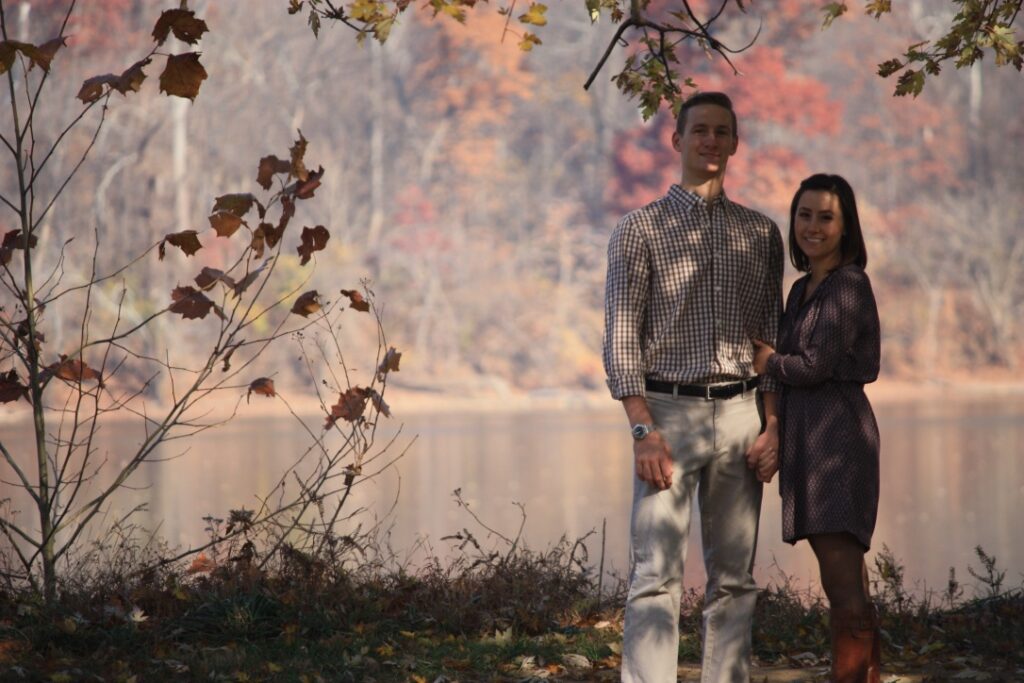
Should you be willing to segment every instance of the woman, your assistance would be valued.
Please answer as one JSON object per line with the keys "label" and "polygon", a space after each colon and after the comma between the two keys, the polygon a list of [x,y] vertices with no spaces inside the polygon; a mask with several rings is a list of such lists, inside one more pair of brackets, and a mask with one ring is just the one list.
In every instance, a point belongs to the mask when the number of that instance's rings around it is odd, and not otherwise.
{"label": "woman", "polygon": [[778,378],[783,385],[780,400],[780,490],[783,500],[783,537],[789,544],[807,538],[819,563],[822,586],[829,601],[832,643],[832,681],[847,683],[879,680],[880,645],[877,615],[869,598],[864,558],[874,529],[879,495],[879,437],[876,422],[862,385],[878,378],[880,349],[879,318],[870,282],[864,271],[867,257],[852,187],[841,176],[818,174],[803,180],[792,202],[789,238],[790,259],[796,268],[807,273],[792,286],[780,326],[777,350],[755,341],[754,371]]}

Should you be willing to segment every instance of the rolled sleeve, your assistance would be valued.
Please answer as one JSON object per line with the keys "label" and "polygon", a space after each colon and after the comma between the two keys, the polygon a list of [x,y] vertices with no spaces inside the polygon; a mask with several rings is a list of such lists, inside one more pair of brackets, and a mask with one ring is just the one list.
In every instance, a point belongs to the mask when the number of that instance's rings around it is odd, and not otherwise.
{"label": "rolled sleeve", "polygon": [[602,355],[609,389],[613,398],[618,400],[627,396],[645,396],[644,382],[646,373],[643,360],[642,331],[645,321],[650,273],[650,256],[648,244],[636,225],[627,216],[618,224],[611,237],[608,249],[608,264],[605,293],[605,324]]}

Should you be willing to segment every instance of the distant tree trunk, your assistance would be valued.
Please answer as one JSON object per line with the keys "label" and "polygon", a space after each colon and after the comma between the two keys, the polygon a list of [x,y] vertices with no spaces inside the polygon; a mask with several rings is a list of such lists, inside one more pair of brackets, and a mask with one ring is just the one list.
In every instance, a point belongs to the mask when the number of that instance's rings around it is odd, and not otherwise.
{"label": "distant tree trunk", "polygon": [[973,63],[969,75],[968,115],[969,155],[969,177],[987,179],[989,171],[987,166],[986,151],[982,139],[981,111],[983,99],[983,86],[981,61]]}
{"label": "distant tree trunk", "polygon": [[384,190],[383,165],[383,136],[384,120],[382,89],[384,87],[382,46],[373,42],[369,47],[371,58],[371,74],[372,83],[370,87],[371,107],[370,123],[371,127],[370,152],[371,176],[371,206],[370,223],[367,238],[367,249],[373,251],[379,242],[383,225],[383,194]]}

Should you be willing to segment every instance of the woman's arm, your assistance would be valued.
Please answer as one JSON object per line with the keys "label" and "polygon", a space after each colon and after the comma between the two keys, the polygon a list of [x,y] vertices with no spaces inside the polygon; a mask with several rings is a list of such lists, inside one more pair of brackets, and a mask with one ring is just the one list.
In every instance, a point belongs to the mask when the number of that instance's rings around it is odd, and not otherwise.
{"label": "woman's arm", "polygon": [[831,276],[832,281],[819,293],[819,311],[812,331],[804,347],[791,354],[772,353],[767,359],[766,372],[785,384],[795,386],[810,386],[827,380],[833,376],[837,366],[848,353],[857,336],[859,321],[863,319],[866,307],[874,305],[869,282],[860,269],[845,268]]}

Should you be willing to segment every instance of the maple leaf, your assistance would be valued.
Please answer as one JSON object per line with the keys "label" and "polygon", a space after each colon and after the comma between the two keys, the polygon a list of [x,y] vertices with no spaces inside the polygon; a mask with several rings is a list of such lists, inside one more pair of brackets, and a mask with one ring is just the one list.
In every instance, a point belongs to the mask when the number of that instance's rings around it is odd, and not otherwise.
{"label": "maple leaf", "polygon": [[69,359],[67,355],[61,354],[60,361],[47,366],[47,370],[54,376],[69,381],[81,382],[92,380],[97,381],[99,387],[104,387],[101,374],[91,368],[85,363],[78,359]]}
{"label": "maple leaf", "polygon": [[321,165],[316,172],[308,172],[306,179],[293,184],[289,189],[297,199],[308,199],[314,196],[315,190],[320,186],[322,178],[324,174],[324,170]]}
{"label": "maple leaf", "polygon": [[86,104],[89,104],[98,100],[103,96],[104,92],[103,86],[112,83],[117,77],[112,74],[103,74],[105,75],[96,76],[85,80],[76,97]]}
{"label": "maple leaf", "polygon": [[49,66],[59,49],[66,46],[66,37],[57,37],[46,42],[38,47],[38,57],[43,63],[40,64],[44,71],[49,71]]}
{"label": "maple leaf", "polygon": [[45,44],[43,48],[25,42],[8,40],[0,41],[0,74],[6,73],[13,65],[17,52],[30,60],[30,69],[34,66],[40,66],[44,71],[49,72],[50,62],[60,45],[52,45],[56,41],[62,44],[62,39],[54,39]]}
{"label": "maple leaf", "polygon": [[364,312],[368,312],[370,309],[369,303],[365,301],[363,295],[357,290],[344,290],[340,290],[340,294],[349,298],[350,302],[350,307],[358,311]]}
{"label": "maple leaf", "polygon": [[303,182],[307,180],[308,176],[308,172],[304,163],[304,157],[308,143],[299,129],[299,138],[290,149],[291,169],[291,174]]}
{"label": "maple leaf", "polygon": [[823,28],[829,27],[835,19],[845,14],[848,9],[845,2],[829,2],[822,10],[825,15],[823,22]]}
{"label": "maple leaf", "polygon": [[542,43],[541,39],[535,35],[529,32],[524,32],[523,36],[518,45],[518,46],[522,51],[527,52],[531,51],[534,45],[541,45]]}
{"label": "maple leaf", "polygon": [[[2,247],[12,249],[24,249],[24,240],[21,229],[17,229],[5,233],[3,238]],[[30,249],[35,247],[37,243],[37,237],[33,234],[29,234],[28,246]]]}
{"label": "maple leaf", "polygon": [[289,0],[288,14],[292,15],[297,13],[302,10],[303,0]]}
{"label": "maple leaf", "polygon": [[111,86],[124,96],[129,91],[136,92],[140,90],[142,82],[146,79],[146,74],[141,69],[151,63],[152,59],[148,57],[137,62],[123,72],[111,85]]}
{"label": "maple leaf", "polygon": [[326,228],[320,224],[313,228],[304,227],[301,236],[301,245],[297,248],[298,252],[301,257],[300,265],[304,265],[308,263],[311,258],[313,252],[323,250],[330,236]]}
{"label": "maple leaf", "polygon": [[241,296],[250,285],[254,282],[271,261],[269,257],[257,268],[249,272],[240,280],[234,285],[233,291],[236,298]]}
{"label": "maple leaf", "polygon": [[205,318],[209,313],[211,309],[215,309],[216,313],[223,319],[225,317],[222,311],[207,297],[200,291],[190,286],[180,287],[174,289],[171,295],[173,302],[168,310],[182,315],[185,319]]}
{"label": "maple leaf", "polygon": [[180,232],[167,234],[160,244],[158,249],[159,253],[159,259],[163,260],[165,253],[165,242],[180,248],[188,257],[194,254],[203,247],[199,241],[197,231],[193,230],[186,230]]}
{"label": "maple leaf", "polygon": [[296,301],[290,312],[306,317],[321,309],[318,292],[314,289],[301,295]]}
{"label": "maple leaf", "polygon": [[203,34],[208,31],[207,24],[201,19],[196,18],[194,11],[182,8],[163,11],[156,24],[152,33],[154,39],[159,46],[164,43],[171,32],[181,41],[191,45],[197,43]]}
{"label": "maple leaf", "polygon": [[225,211],[220,211],[209,216],[208,220],[219,237],[230,237],[237,231],[244,221],[238,216],[233,213]]}
{"label": "maple leaf", "polygon": [[546,5],[539,3],[531,3],[527,12],[519,16],[519,20],[521,23],[538,26],[544,26],[548,23],[545,15],[548,8]]}
{"label": "maple leaf", "polygon": [[250,385],[247,394],[247,403],[250,396],[254,393],[268,397],[274,397],[276,394],[273,380],[266,377],[262,377],[253,381]]}
{"label": "maple leaf", "polygon": [[221,282],[226,286],[233,289],[237,286],[233,278],[228,275],[221,270],[208,267],[204,267],[199,274],[194,279],[198,286],[203,290],[208,290],[214,286],[217,282]]}
{"label": "maple leaf", "polygon": [[0,403],[6,403],[15,401],[23,397],[29,401],[28,387],[21,384],[17,372],[13,369],[5,374],[0,373]]}
{"label": "maple leaf", "polygon": [[201,551],[193,560],[186,572],[188,574],[207,573],[213,571],[216,567],[216,563],[202,552]]}
{"label": "maple leaf", "polygon": [[18,50],[14,41],[0,41],[0,74],[6,73],[12,67],[16,57]]}
{"label": "maple leaf", "polygon": [[354,422],[360,419],[365,411],[370,392],[367,388],[353,387],[340,395],[337,403],[332,407],[327,417],[324,429],[328,429],[334,425],[338,419],[343,419],[349,422]]}
{"label": "maple leaf", "polygon": [[243,217],[252,207],[256,200],[254,196],[250,193],[239,193],[237,194],[227,194],[217,197],[212,212],[226,211],[239,217]]}
{"label": "maple leaf", "polygon": [[289,173],[293,167],[289,161],[280,159],[273,155],[269,155],[260,159],[257,176],[257,181],[265,190],[269,190],[272,185],[273,175],[280,173]]}
{"label": "maple leaf", "polygon": [[201,54],[194,52],[168,56],[165,68],[160,77],[160,90],[170,95],[194,100],[199,91],[202,81],[207,78],[207,72],[198,59]]}
{"label": "maple leaf", "polygon": [[394,371],[399,371],[399,366],[402,354],[393,347],[390,347],[378,367],[377,371],[379,380],[383,381],[388,373]]}

